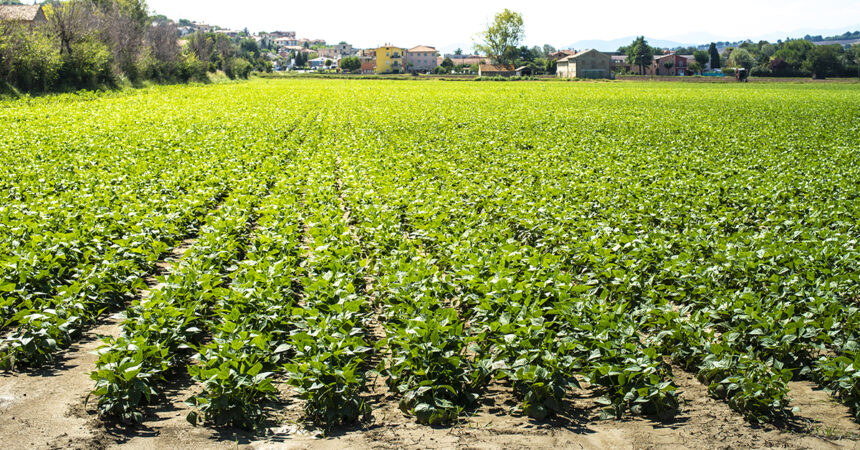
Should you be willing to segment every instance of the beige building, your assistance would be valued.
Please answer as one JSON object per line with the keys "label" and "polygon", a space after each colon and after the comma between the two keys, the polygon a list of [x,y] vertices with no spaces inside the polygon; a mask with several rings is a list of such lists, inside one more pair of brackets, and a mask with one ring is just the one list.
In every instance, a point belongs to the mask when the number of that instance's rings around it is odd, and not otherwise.
{"label": "beige building", "polygon": [[426,46],[418,46],[408,50],[406,53],[406,60],[407,70],[410,71],[428,72],[432,71],[438,66],[437,53],[436,49],[434,47]]}
{"label": "beige building", "polygon": [[41,6],[37,5],[8,5],[6,6],[0,6],[0,21],[9,21],[23,24],[31,26],[43,24],[47,23],[47,19]]}
{"label": "beige building", "polygon": [[557,76],[564,78],[611,78],[611,57],[608,55],[593,49],[589,49],[563,58],[557,62]]}
{"label": "beige building", "polygon": [[341,59],[341,58],[353,55],[355,53],[351,44],[339,44],[330,47],[322,48],[318,49],[317,52],[320,57],[324,57],[334,59]]}
{"label": "beige building", "polygon": [[479,76],[484,77],[492,77],[496,76],[507,77],[511,77],[516,75],[516,68],[511,65],[489,65],[483,64],[479,66]]}

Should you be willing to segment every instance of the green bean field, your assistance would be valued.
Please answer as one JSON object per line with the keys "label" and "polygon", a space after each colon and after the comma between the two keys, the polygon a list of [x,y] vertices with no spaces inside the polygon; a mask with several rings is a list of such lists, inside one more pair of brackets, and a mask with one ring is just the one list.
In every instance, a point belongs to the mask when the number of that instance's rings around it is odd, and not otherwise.
{"label": "green bean field", "polygon": [[[295,422],[324,438],[379,423],[381,407],[417,430],[466,427],[480,409],[498,407],[502,416],[557,429],[577,411],[597,425],[629,420],[671,423],[691,408],[687,391],[696,385],[709,405],[725,409],[744,426],[785,432],[787,424],[805,423],[801,384],[856,422],[860,415],[860,85],[848,83],[507,82],[301,79],[294,78],[189,86],[162,86],[122,92],[71,94],[0,101],[0,424],[3,419],[4,384],[26,392],[28,376],[78,376],[84,389],[74,399],[98,430],[152,426],[156,411],[178,402],[182,421],[190,430],[232,430],[257,436],[279,421],[283,404],[295,405]],[[70,356],[89,344],[88,363],[69,367]],[[800,436],[825,434],[805,425]],[[178,396],[177,382],[190,393]]]}

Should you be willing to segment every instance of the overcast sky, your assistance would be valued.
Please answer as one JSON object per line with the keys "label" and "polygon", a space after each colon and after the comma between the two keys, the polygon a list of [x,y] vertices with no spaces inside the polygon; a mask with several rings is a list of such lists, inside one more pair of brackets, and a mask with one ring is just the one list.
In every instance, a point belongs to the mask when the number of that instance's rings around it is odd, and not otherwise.
{"label": "overcast sky", "polygon": [[487,24],[495,13],[507,8],[523,13],[526,30],[526,45],[552,44],[557,47],[564,47],[580,40],[612,39],[635,35],[645,35],[652,38],[696,42],[713,39],[728,40],[786,37],[787,33],[854,29],[860,27],[860,0],[753,0],[710,2],[690,0],[614,0],[610,1],[484,0],[389,1],[379,0],[350,1],[216,0],[148,0],[151,10],[174,19],[185,18],[228,28],[247,28],[251,31],[296,31],[299,37],[326,39],[330,42],[346,41],[358,47],[372,47],[389,42],[398,46],[432,45],[442,49],[456,45],[470,50],[473,36]]}

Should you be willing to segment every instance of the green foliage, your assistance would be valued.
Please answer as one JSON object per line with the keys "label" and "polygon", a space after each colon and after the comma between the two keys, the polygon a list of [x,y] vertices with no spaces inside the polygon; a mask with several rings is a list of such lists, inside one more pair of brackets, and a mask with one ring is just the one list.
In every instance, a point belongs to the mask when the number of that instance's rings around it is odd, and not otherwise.
{"label": "green foliage", "polygon": [[711,68],[713,69],[717,69],[721,68],[721,56],[717,47],[715,43],[711,43],[709,47],[708,52],[710,60]]}
{"label": "green foliage", "polygon": [[[672,417],[680,405],[673,369],[695,373],[713,396],[757,423],[790,418],[790,380],[812,380],[856,410],[860,287],[858,253],[858,92],[852,84],[706,84],[679,88],[677,83],[499,83],[278,79],[210,86],[159,86],[134,92],[53,96],[3,102],[0,117],[9,129],[0,135],[0,180],[0,319],[6,332],[0,346],[0,365],[9,371],[49,364],[106,313],[125,310],[120,334],[99,349],[92,398],[103,417],[131,423],[146,421],[149,410],[162,404],[169,381],[188,376],[199,385],[188,419],[197,425],[265,429],[282,381],[301,398],[305,419],[326,430],[369,419],[371,380],[385,381],[404,412],[427,424],[453,424],[475,407],[492,381],[510,390],[518,402],[515,410],[538,421],[563,414],[585,387],[600,400],[603,417]],[[143,296],[144,281],[160,267],[167,273]],[[191,235],[186,252],[166,253]],[[513,97],[525,107],[509,108]]]}
{"label": "green foliage", "polygon": [[351,56],[343,58],[339,61],[340,68],[344,71],[350,72],[359,70],[361,67],[361,60],[356,56]]}
{"label": "green foliage", "polygon": [[815,78],[822,79],[831,74],[840,66],[839,56],[841,50],[840,46],[823,45],[817,46],[812,50],[804,64],[804,68],[812,72]]}
{"label": "green foliage", "polygon": [[476,51],[488,56],[499,64],[512,64],[518,55],[518,47],[525,35],[522,14],[507,9],[495,15],[492,23],[488,25],[487,29],[481,32],[475,44]]}
{"label": "green foliage", "polygon": [[0,79],[20,89],[27,91],[46,91],[53,87],[59,74],[61,62],[59,50],[54,44],[50,37],[43,33],[32,33],[25,27],[7,23],[0,23]]}
{"label": "green foliage", "polygon": [[653,63],[653,58],[655,54],[655,49],[649,45],[644,36],[640,36],[633,41],[626,49],[626,53],[627,59],[631,64],[640,68],[640,74],[645,74],[645,68],[651,66]]}
{"label": "green foliage", "polygon": [[755,60],[750,53],[746,50],[742,48],[734,49],[729,58],[729,64],[731,67],[742,68],[749,70],[752,68],[755,63]]}
{"label": "green foliage", "polygon": [[710,61],[710,57],[708,52],[699,50],[696,50],[693,54],[695,62],[699,64],[699,67],[703,68],[707,66]]}
{"label": "green foliage", "polygon": [[239,78],[244,79],[248,78],[253,69],[251,63],[243,58],[238,57],[229,59],[224,62],[224,71],[228,78],[233,79]]}

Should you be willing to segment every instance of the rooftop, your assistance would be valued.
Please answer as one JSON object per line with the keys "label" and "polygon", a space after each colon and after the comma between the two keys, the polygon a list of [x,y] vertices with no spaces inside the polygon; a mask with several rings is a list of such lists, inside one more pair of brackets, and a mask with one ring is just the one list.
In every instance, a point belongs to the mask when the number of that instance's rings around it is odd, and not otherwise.
{"label": "rooftop", "polygon": [[6,6],[0,6],[0,20],[19,21],[34,21],[41,10],[41,5],[8,5]]}
{"label": "rooftop", "polygon": [[511,72],[515,71],[514,65],[484,65],[480,65],[480,70],[483,72]]}
{"label": "rooftop", "polygon": [[590,53],[597,52],[595,53],[603,54],[602,53],[594,49],[589,49],[567,56],[558,61],[560,62],[565,61],[569,61],[571,60],[576,59],[585,54]]}

